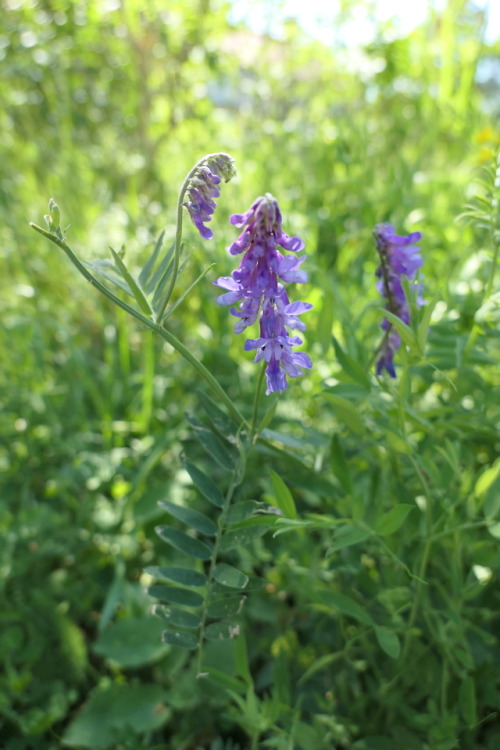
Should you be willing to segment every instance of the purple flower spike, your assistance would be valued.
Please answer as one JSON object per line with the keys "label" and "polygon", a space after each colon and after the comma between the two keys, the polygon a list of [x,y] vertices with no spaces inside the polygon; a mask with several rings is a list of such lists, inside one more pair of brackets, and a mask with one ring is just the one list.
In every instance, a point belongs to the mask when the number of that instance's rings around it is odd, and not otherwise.
{"label": "purple flower spike", "polygon": [[228,249],[231,255],[244,254],[238,268],[233,271],[231,277],[220,277],[213,284],[228,291],[217,298],[218,304],[231,305],[240,300],[239,308],[231,308],[230,313],[238,319],[234,329],[235,333],[240,333],[255,323],[260,313],[260,338],[246,340],[244,347],[246,351],[257,350],[254,361],[266,361],[267,394],[287,389],[287,375],[292,378],[303,374],[303,369],[309,369],[313,366],[308,354],[293,351],[293,347],[302,343],[301,337],[288,335],[291,330],[305,330],[305,323],[298,317],[312,308],[311,304],[298,301],[291,303],[282,282],[303,283],[307,282],[307,274],[298,268],[306,257],[283,256],[277,247],[296,253],[304,248],[304,243],[297,237],[289,237],[281,228],[282,216],[277,202],[270,193],[258,198],[246,213],[233,215],[230,220],[233,225],[243,229],[239,237]]}
{"label": "purple flower spike", "polygon": [[[377,289],[387,301],[385,309],[408,325],[410,321],[410,312],[408,303],[401,280],[404,276],[411,282],[410,287],[417,292],[417,306],[425,304],[421,296],[423,285],[415,281],[418,271],[422,265],[422,260],[419,247],[413,244],[421,239],[421,232],[415,232],[405,236],[396,235],[393,226],[385,223],[376,224],[374,232],[377,250],[380,257],[380,265],[375,273],[378,279]],[[381,325],[385,333],[380,350],[380,356],[376,364],[376,373],[378,377],[385,369],[391,377],[395,378],[396,374],[393,360],[395,352],[399,349],[401,342],[400,336],[388,319],[384,318]]]}
{"label": "purple flower spike", "polygon": [[236,174],[232,159],[229,155],[223,153],[211,155],[197,165],[187,185],[188,200],[182,204],[187,208],[193,223],[204,240],[213,238],[213,232],[205,224],[210,221],[216,208],[216,203],[214,199],[220,196],[220,187],[221,180],[228,181]]}

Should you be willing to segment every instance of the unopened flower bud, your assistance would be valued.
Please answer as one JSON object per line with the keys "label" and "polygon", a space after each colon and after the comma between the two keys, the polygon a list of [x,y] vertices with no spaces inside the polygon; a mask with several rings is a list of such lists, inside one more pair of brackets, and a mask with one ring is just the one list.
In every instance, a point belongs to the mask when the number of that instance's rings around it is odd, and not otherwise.
{"label": "unopened flower bud", "polygon": [[210,221],[216,208],[215,198],[220,197],[220,183],[222,178],[227,183],[236,173],[234,166],[234,161],[229,155],[222,153],[207,157],[198,165],[187,186],[188,200],[183,204],[187,209],[194,224],[203,239],[212,239],[213,233],[205,224]]}

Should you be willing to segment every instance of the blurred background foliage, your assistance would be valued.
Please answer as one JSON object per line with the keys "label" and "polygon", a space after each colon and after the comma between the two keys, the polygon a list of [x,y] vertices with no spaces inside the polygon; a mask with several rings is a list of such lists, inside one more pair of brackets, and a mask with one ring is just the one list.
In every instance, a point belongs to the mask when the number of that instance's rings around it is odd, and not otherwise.
{"label": "blurred background foliage", "polygon": [[[295,20],[272,24],[278,2],[260,2],[270,20],[266,34],[234,18],[231,3],[212,0],[89,0],[2,0],[0,22],[0,254],[1,272],[0,465],[2,485],[0,507],[0,745],[11,750],[56,750],[63,742],[72,747],[237,749],[259,736],[267,747],[445,750],[457,747],[493,750],[499,747],[498,618],[498,537],[483,531],[452,548],[447,530],[434,573],[441,580],[425,621],[430,637],[413,652],[403,679],[386,666],[395,642],[382,631],[382,652],[357,628],[367,620],[328,616],[319,594],[313,611],[304,588],[336,582],[398,618],[411,597],[409,577],[378,544],[353,547],[332,565],[330,532],[257,541],[246,565],[267,579],[266,593],[251,597],[246,616],[254,692],[243,702],[194,678],[187,656],[160,643],[161,625],[145,615],[150,601],[143,591],[142,568],[166,555],[154,539],[158,498],[190,498],[178,456],[190,440],[183,413],[198,409],[196,377],[174,353],[82,284],[63,256],[29,230],[28,221],[40,221],[51,195],[60,204],[70,243],[85,259],[108,257],[108,245],[125,250],[128,266],[140,267],[164,228],[166,247],[173,237],[176,194],[187,171],[206,152],[225,151],[235,157],[240,176],[224,188],[213,223],[215,240],[203,244],[186,220],[185,239],[191,256],[181,287],[214,261],[213,279],[232,270],[224,248],[234,236],[228,215],[246,210],[257,195],[270,191],[280,200],[286,232],[303,236],[309,256],[311,314],[306,344],[316,362],[312,374],[294,382],[280,401],[273,426],[292,455],[270,453],[259,460],[280,469],[295,491],[301,511],[349,515],[353,501],[384,505],[388,496],[413,503],[419,482],[406,474],[408,457],[390,421],[399,411],[390,389],[367,396],[339,364],[331,342],[332,329],[347,355],[367,369],[378,337],[372,230],[377,221],[393,222],[399,230],[422,230],[427,298],[438,295],[428,359],[444,373],[415,365],[412,446],[420,451],[428,480],[455,493],[452,515],[462,524],[477,521],[470,494],[476,478],[499,454],[498,304],[485,310],[484,288],[492,266],[488,227],[456,219],[477,189],[475,182],[500,147],[500,41],[485,40],[486,13],[467,0],[450,0],[407,35],[389,22],[375,24],[371,41],[362,45],[349,36],[356,13],[373,11],[377,4],[345,0],[337,14],[337,42],[329,46],[308,35]],[[199,286],[170,324],[212,371],[247,414],[257,374],[208,282]],[[229,675],[245,670],[241,649],[213,646],[210,659]],[[465,644],[462,593],[466,578],[473,590],[475,642]],[[407,538],[391,549],[415,571],[410,547],[418,548],[419,522],[412,514]],[[361,423],[317,393],[339,384]],[[246,491],[261,498],[272,491],[263,472]],[[485,588],[469,580],[472,561],[483,568]],[[453,561],[456,575],[446,608],[446,574]],[[493,479],[487,516],[499,511]],[[438,463],[436,438],[445,453]]]}

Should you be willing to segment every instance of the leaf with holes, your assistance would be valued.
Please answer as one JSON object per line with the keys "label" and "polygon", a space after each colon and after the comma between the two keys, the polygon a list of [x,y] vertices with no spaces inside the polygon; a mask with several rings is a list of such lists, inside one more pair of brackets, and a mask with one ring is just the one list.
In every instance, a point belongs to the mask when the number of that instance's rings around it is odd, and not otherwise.
{"label": "leaf with holes", "polygon": [[162,641],[171,645],[191,650],[197,648],[198,644],[198,638],[191,633],[174,629],[164,631],[162,635]]}
{"label": "leaf with holes", "polygon": [[212,601],[209,605],[207,611],[208,616],[214,618],[229,617],[240,613],[246,597],[240,596],[227,596]]}
{"label": "leaf with holes", "polygon": [[224,552],[239,546],[245,546],[264,535],[268,531],[270,527],[266,525],[260,525],[249,527],[232,529],[228,531],[222,536],[220,544],[220,550]]}
{"label": "leaf with holes", "polygon": [[197,614],[184,610],[181,610],[173,607],[169,607],[160,605],[156,605],[153,610],[155,615],[166,621],[172,625],[179,627],[191,629],[195,629],[199,627],[201,620],[201,616]]}
{"label": "leaf with holes", "polygon": [[213,572],[214,579],[219,583],[227,587],[241,589],[245,588],[249,580],[248,576],[237,569],[224,563],[219,563],[215,568]]}
{"label": "leaf with holes", "polygon": [[239,635],[240,629],[240,625],[234,621],[222,620],[222,621],[210,624],[205,628],[204,635],[209,640],[222,640],[235,638]]}

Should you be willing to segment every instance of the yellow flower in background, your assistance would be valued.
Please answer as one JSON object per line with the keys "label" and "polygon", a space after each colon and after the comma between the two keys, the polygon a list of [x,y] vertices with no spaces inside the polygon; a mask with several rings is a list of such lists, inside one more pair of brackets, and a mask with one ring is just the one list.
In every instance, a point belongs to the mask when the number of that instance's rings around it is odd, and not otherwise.
{"label": "yellow flower in background", "polygon": [[483,128],[475,135],[474,140],[480,147],[477,153],[477,160],[479,164],[484,164],[490,162],[494,157],[500,145],[500,132],[496,131],[491,125],[488,125]]}

